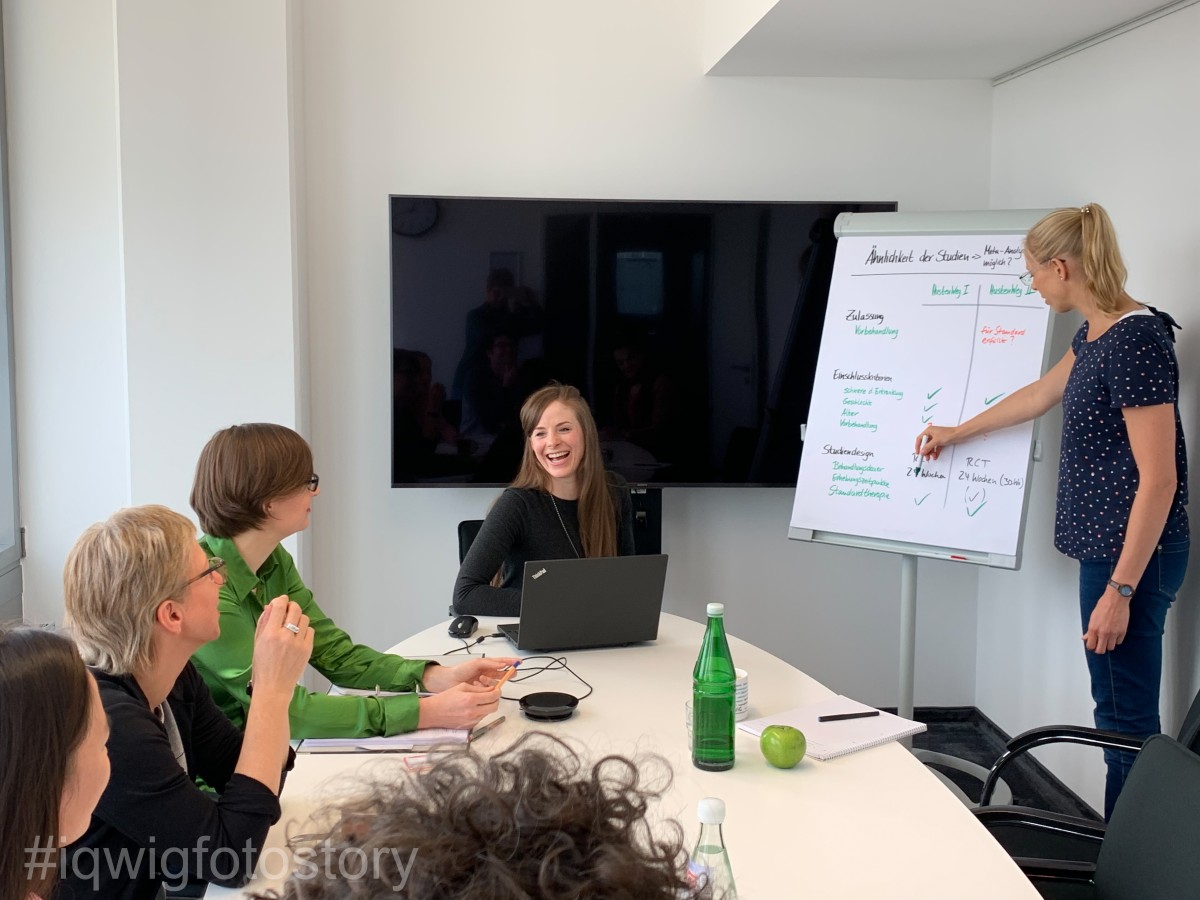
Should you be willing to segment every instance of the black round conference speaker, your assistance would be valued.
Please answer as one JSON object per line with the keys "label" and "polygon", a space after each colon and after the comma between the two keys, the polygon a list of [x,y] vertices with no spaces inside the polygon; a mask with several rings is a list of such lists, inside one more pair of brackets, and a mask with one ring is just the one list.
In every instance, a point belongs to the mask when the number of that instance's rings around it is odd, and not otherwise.
{"label": "black round conference speaker", "polygon": [[572,695],[560,692],[551,692],[547,691],[528,694],[519,699],[519,705],[521,710],[528,719],[540,721],[558,721],[568,719],[573,715],[578,704],[578,698]]}

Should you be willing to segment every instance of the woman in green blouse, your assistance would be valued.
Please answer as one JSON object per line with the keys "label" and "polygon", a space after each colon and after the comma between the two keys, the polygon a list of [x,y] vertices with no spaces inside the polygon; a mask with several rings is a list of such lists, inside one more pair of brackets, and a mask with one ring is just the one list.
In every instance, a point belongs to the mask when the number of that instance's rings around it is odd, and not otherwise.
{"label": "woman in green blouse", "polygon": [[299,604],[315,636],[310,665],[340,687],[387,691],[430,691],[434,695],[418,699],[417,694],[389,697],[323,694],[297,686],[289,708],[292,738],[387,735],[429,727],[470,727],[498,707],[497,671],[513,661],[505,658],[471,658],[453,667],[382,653],[352,641],[318,606],[297,572],[293,559],[279,542],[308,527],[312,501],[320,492],[308,443],[292,429],[272,424],[244,424],[217,431],[200,454],[190,500],[205,533],[200,542],[207,555],[224,560],[226,581],[220,592],[220,637],[196,651],[194,661],[221,709],[241,728],[249,702],[253,639],[258,618],[273,598],[284,595]]}

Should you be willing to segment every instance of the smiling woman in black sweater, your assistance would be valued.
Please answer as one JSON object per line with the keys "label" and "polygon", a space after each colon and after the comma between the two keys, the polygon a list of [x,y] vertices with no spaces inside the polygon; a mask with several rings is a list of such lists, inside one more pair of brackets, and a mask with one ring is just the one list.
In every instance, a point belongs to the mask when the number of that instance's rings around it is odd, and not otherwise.
{"label": "smiling woman in black sweater", "polygon": [[519,616],[524,565],[528,560],[631,555],[635,553],[630,495],[621,477],[604,471],[596,426],[586,402],[574,387],[554,383],[528,396],[519,417],[526,440],[521,467],[512,485],[497,499],[462,564],[454,591],[454,612],[458,614]]}

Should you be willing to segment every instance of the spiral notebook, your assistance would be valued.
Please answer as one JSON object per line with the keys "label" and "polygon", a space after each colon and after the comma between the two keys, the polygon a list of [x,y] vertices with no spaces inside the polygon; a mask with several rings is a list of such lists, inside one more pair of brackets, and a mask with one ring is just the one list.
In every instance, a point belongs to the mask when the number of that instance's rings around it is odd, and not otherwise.
{"label": "spiral notebook", "polygon": [[[843,696],[838,696],[815,704],[760,718],[738,722],[738,728],[758,737],[767,726],[779,724],[794,726],[804,733],[807,745],[806,754],[818,760],[828,760],[926,731],[925,724],[880,711]],[[859,712],[879,712],[874,716],[825,722],[818,721],[819,716],[824,716]]]}

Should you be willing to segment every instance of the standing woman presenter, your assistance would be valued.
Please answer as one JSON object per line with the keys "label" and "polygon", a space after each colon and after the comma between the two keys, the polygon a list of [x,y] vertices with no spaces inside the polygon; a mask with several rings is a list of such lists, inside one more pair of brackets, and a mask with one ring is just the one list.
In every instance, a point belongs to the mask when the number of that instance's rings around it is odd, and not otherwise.
{"label": "standing woman presenter", "polygon": [[[1097,727],[1143,737],[1158,733],[1163,623],[1186,572],[1189,544],[1186,455],[1178,408],[1179,379],[1171,317],[1131,298],[1124,288],[1126,274],[1111,221],[1102,206],[1057,209],[1036,223],[1025,238],[1024,258],[1027,272],[1022,278],[1056,313],[1077,312],[1085,319],[1064,356],[1046,375],[957,427],[929,426],[917,436],[916,451],[926,459],[936,459],[944,447],[1038,417],[1060,402],[1064,408],[1055,529],[1055,548],[1080,562],[1080,609]],[[1105,819],[1109,817],[1135,757],[1133,752],[1106,750]]]}

